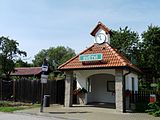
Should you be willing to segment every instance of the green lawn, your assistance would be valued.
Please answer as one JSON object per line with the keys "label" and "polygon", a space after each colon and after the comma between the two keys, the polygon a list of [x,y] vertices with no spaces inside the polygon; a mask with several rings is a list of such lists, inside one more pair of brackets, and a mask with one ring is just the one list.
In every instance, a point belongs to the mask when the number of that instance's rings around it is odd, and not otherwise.
{"label": "green lawn", "polygon": [[0,112],[12,112],[17,110],[21,110],[25,108],[19,107],[0,107]]}
{"label": "green lawn", "polygon": [[36,107],[37,107],[41,106],[38,104],[34,104],[34,105],[27,103],[13,102],[4,101],[0,101],[0,112],[12,112],[18,110],[28,109]]}

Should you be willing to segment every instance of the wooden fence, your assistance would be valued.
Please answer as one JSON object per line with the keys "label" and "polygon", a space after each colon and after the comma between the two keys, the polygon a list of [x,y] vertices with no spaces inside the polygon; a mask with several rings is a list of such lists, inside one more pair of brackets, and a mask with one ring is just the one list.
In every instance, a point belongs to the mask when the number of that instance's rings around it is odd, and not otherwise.
{"label": "wooden fence", "polygon": [[9,80],[10,81],[6,80],[1,80],[0,78],[0,100],[6,100],[11,99],[11,98],[13,94],[13,81]]}
{"label": "wooden fence", "polygon": [[[1,100],[12,100],[16,101],[27,102],[36,103],[36,102],[40,103],[41,97],[41,85],[40,80],[17,80],[15,81],[1,81],[0,92]],[[64,91],[65,85],[64,80],[57,80],[59,81],[53,80],[48,80],[47,84],[44,85],[44,90],[46,95],[50,95],[50,103],[53,104],[64,104]]]}

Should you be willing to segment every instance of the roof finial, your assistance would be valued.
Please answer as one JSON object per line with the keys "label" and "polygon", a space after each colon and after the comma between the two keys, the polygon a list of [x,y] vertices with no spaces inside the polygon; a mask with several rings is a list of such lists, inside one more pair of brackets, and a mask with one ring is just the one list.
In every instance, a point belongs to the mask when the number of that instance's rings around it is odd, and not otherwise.
{"label": "roof finial", "polygon": [[101,20],[100,22],[99,20],[98,24],[102,24]]}

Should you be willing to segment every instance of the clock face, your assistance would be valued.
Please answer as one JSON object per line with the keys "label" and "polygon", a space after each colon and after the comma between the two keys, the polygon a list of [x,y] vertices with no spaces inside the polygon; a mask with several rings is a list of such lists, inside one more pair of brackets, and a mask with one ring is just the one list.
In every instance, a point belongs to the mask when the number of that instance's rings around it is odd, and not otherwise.
{"label": "clock face", "polygon": [[100,44],[106,41],[106,36],[102,33],[100,33],[96,35],[95,38],[96,43],[99,43]]}

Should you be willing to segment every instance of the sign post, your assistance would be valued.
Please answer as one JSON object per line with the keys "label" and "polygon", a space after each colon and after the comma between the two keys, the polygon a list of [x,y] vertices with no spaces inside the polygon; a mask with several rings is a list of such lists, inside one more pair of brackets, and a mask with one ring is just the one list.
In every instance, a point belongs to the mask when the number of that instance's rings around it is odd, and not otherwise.
{"label": "sign post", "polygon": [[47,82],[48,76],[48,65],[46,60],[45,58],[42,66],[41,82],[41,105],[40,112],[43,112],[43,108],[44,98],[44,84],[48,83]]}

